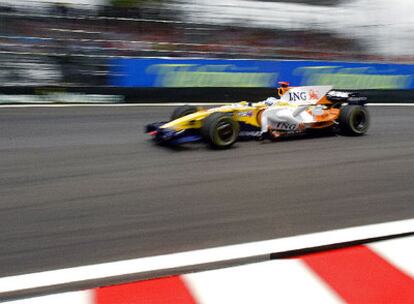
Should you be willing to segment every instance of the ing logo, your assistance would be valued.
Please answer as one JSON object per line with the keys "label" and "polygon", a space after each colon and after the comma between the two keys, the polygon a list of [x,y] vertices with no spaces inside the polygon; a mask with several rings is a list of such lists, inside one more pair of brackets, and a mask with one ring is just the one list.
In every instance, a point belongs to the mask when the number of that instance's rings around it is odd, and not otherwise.
{"label": "ing logo", "polygon": [[289,92],[289,100],[292,101],[306,101],[307,99],[306,92]]}
{"label": "ing logo", "polygon": [[321,99],[319,97],[319,92],[318,92],[314,90],[310,90],[309,93],[309,99],[317,100]]}

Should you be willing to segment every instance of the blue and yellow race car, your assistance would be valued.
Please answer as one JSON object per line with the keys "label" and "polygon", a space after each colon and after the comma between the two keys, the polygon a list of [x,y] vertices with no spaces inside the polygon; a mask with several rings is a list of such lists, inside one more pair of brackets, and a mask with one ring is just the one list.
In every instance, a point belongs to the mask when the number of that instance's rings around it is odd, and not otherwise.
{"label": "blue and yellow race car", "polygon": [[318,130],[338,130],[345,134],[352,135],[364,135],[369,127],[369,115],[365,106],[366,98],[354,93],[334,91],[325,87],[296,87],[288,89],[276,104],[270,105],[264,101],[252,103],[246,101],[205,109],[189,105],[180,106],[174,110],[169,121],[151,123],[146,126],[145,132],[149,134],[156,143],[163,144],[178,145],[189,142],[204,141],[214,148],[227,148],[231,146],[239,139],[260,138],[262,129],[262,115],[268,108],[296,111],[298,107],[305,106],[306,110],[301,113],[304,123],[302,128],[293,130],[283,121],[278,124],[278,134],[284,136],[303,133]]}

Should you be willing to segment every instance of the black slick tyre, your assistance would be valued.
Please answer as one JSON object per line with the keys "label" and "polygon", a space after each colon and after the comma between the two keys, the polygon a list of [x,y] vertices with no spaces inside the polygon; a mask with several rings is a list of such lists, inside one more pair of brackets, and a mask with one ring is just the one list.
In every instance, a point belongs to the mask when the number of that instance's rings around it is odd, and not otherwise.
{"label": "black slick tyre", "polygon": [[177,107],[173,112],[171,115],[170,119],[173,120],[177,119],[190,114],[197,112],[197,107],[188,105],[182,105],[184,106]]}
{"label": "black slick tyre", "polygon": [[359,136],[365,134],[369,127],[370,123],[370,119],[369,114],[366,107],[358,105],[345,105],[341,110],[338,121],[341,132],[345,135],[355,136]]}
{"label": "black slick tyre", "polygon": [[231,115],[224,113],[213,113],[204,119],[203,125],[201,129],[201,134],[204,139],[211,147],[221,149],[228,148],[233,145],[236,141],[238,137],[239,133],[239,123],[236,121],[234,121]]}

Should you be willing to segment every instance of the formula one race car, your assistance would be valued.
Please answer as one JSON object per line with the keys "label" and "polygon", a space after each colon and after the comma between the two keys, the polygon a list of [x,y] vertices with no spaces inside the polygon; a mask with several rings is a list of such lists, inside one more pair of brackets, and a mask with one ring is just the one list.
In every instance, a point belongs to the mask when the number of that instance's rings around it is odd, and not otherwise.
{"label": "formula one race car", "polygon": [[273,112],[284,111],[299,121],[298,125],[290,123],[281,116],[279,120],[266,126],[274,138],[307,133],[322,130],[338,131],[343,134],[356,136],[365,134],[369,126],[369,114],[365,105],[367,98],[355,93],[335,91],[329,86],[313,86],[309,87],[291,87],[278,99],[271,97],[264,101],[253,103],[244,101],[237,103],[206,109],[188,105],[180,106],[173,111],[170,121],[152,123],[146,126],[146,131],[157,144],[164,144],[177,145],[190,142],[204,141],[214,148],[227,148],[231,146],[239,139],[247,139],[260,138],[263,133],[262,122],[267,110],[272,109]]}

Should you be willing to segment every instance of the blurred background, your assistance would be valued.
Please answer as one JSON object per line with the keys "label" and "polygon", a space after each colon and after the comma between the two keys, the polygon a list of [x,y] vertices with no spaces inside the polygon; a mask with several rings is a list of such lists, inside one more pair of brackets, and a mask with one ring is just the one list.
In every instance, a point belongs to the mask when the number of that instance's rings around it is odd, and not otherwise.
{"label": "blurred background", "polygon": [[2,86],[27,85],[58,85],[75,86],[88,85],[92,86],[106,85],[113,58],[157,57],[171,57],[252,59],[291,59],[414,64],[414,21],[411,14],[414,9],[414,2],[410,0],[299,0],[282,1],[264,0],[95,0],[38,0],[30,1],[8,0],[0,2],[0,82]]}

